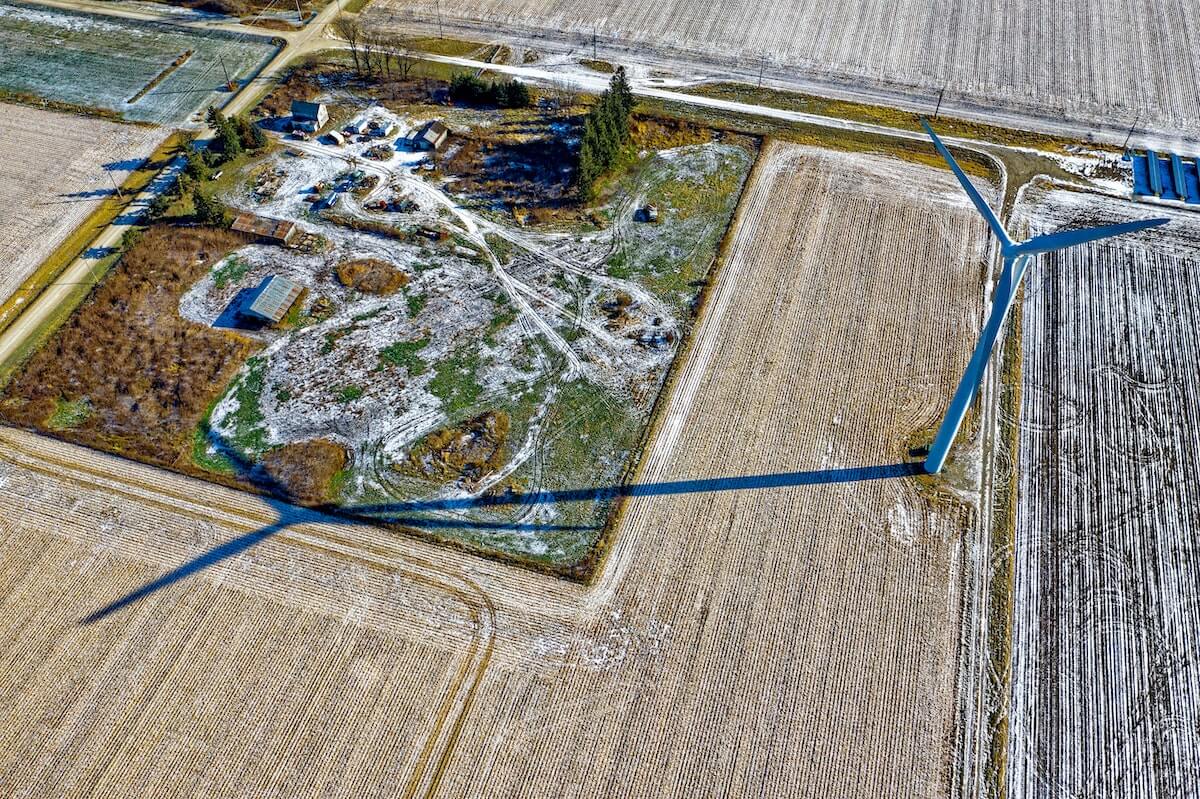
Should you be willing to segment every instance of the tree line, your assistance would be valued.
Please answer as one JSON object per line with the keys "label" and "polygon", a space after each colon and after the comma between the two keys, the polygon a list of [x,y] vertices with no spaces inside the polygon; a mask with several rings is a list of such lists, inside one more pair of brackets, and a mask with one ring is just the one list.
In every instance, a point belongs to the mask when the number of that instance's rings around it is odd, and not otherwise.
{"label": "tree line", "polygon": [[464,103],[478,105],[486,104],[502,108],[525,108],[531,105],[532,97],[528,87],[518,80],[498,81],[485,81],[469,73],[460,73],[453,76],[450,83],[449,94],[451,100]]}
{"label": "tree line", "polygon": [[347,42],[356,72],[364,76],[376,76],[408,78],[417,60],[404,37],[379,30],[364,27],[357,18],[340,17],[333,24],[334,32]]}
{"label": "tree line", "polygon": [[581,197],[588,201],[593,200],[596,183],[617,161],[631,134],[631,116],[635,102],[624,68],[619,66],[610,80],[609,86],[586,116],[583,127],[577,167],[577,182]]}
{"label": "tree line", "polygon": [[185,157],[186,165],[172,187],[156,196],[147,207],[148,218],[152,221],[161,217],[175,200],[190,194],[197,222],[222,227],[229,223],[229,214],[224,205],[201,189],[201,184],[211,179],[213,170],[244,152],[260,150],[270,142],[263,130],[246,116],[226,117],[215,107],[209,107],[207,120],[214,133],[213,138],[204,149],[189,147]]}

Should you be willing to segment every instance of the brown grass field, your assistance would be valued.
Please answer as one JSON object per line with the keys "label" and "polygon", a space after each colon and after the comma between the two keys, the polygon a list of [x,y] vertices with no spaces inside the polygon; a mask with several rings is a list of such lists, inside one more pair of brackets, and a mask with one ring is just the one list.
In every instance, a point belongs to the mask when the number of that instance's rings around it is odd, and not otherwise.
{"label": "brown grass field", "polygon": [[0,280],[0,303],[7,299],[53,250],[113,192],[113,181],[120,186],[138,162],[151,154],[155,144],[166,135],[159,130],[18,105],[0,104],[0,150],[5,156],[0,162],[0,252],[5,260]]}
{"label": "brown grass field", "polygon": [[[748,185],[724,261],[645,459],[640,483],[786,473],[776,488],[751,479],[629,500],[612,548],[592,585],[573,584],[367,527],[328,523],[247,495],[26,433],[0,430],[0,506],[21,510],[0,537],[0,623],[7,642],[0,664],[0,796],[155,796],[936,797],[950,793],[963,547],[973,540],[974,511],[910,477],[865,480],[857,469],[897,465],[913,436],[934,422],[967,358],[979,322],[985,230],[947,173],[877,157],[837,155],[771,142]],[[79,623],[109,603],[214,549],[213,562],[91,623]]]}

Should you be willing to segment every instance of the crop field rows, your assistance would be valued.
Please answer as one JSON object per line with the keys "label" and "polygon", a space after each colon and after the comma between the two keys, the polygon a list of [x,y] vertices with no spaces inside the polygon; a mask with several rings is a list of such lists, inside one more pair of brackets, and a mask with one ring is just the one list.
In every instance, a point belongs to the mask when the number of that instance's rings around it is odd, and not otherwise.
{"label": "crop field rows", "polygon": [[269,42],[212,31],[201,33],[172,26],[70,12],[10,2],[0,2],[0,89],[80,106],[118,112],[127,119],[176,126],[183,125],[194,111],[220,99],[226,69],[232,78],[245,79],[271,56],[275,49]]}
{"label": "crop field rows", "polygon": [[170,567],[230,539],[228,528],[181,514],[187,503],[161,508],[60,482],[61,470],[35,474],[5,462],[0,469],[4,505],[22,508],[21,521],[0,528],[0,634],[13,643],[0,656],[4,687],[0,701],[7,722],[0,731],[0,793],[7,796],[163,795],[286,795],[301,782],[338,796],[390,795],[426,770],[453,704],[460,700],[472,666],[485,656],[486,622],[456,586],[377,559],[329,557],[329,549],[268,540],[238,558],[225,560],[183,594],[167,589],[98,622],[85,620],[114,595],[143,585]]}
{"label": "crop field rows", "polygon": [[[700,320],[640,481],[729,477],[745,491],[681,491],[631,500],[595,584],[582,587],[362,526],[302,523],[245,549],[245,530],[272,530],[270,502],[28,434],[4,433],[0,504],[24,509],[28,523],[6,529],[3,611],[7,634],[30,642],[13,650],[0,697],[21,741],[1,749],[0,788],[14,794],[36,784],[70,797],[95,784],[126,796],[176,780],[183,795],[275,794],[302,773],[328,796],[426,795],[647,796],[942,796],[949,778],[962,546],[974,538],[972,507],[926,496],[914,478],[878,479],[827,470],[895,466],[914,431],[932,423],[968,355],[967,346],[978,326],[985,230],[945,173],[882,159],[831,155],[790,145],[770,144],[748,185],[727,259]],[[89,625],[77,621],[207,551],[212,560]],[[753,474],[792,474],[791,487],[767,488]],[[47,756],[31,743],[38,738],[58,742]],[[888,230],[873,231],[866,219],[886,219]]]}
{"label": "crop field rows", "polygon": [[957,98],[975,107],[992,105],[1035,114],[1083,121],[1131,123],[1140,110],[1143,127],[1178,133],[1200,122],[1200,67],[1194,56],[1194,43],[1200,36],[1200,20],[1189,0],[1166,0],[1152,4],[1134,0],[1005,3],[997,0],[880,3],[869,0],[818,3],[670,0],[656,5],[625,0],[580,3],[576,0],[440,0],[377,0],[367,8],[367,18],[378,25],[401,24],[407,20],[437,21],[439,14],[493,31],[565,36],[578,48],[590,46],[593,33],[636,52],[683,51],[717,63],[737,62],[745,71],[755,71],[765,54],[770,66],[799,68],[803,77],[851,86],[921,93],[934,98],[944,86],[947,98]]}
{"label": "crop field rows", "polygon": [[152,150],[163,135],[161,131],[16,105],[0,104],[0,150],[6,155],[0,163],[0,255],[5,265],[0,276],[0,302],[8,298],[63,239],[69,235]]}
{"label": "crop field rows", "polygon": [[[796,796],[937,796],[945,793],[954,702],[961,540],[974,523],[970,506],[925,500],[912,479],[870,480],[850,475],[841,484],[830,470],[895,465],[913,428],[928,425],[967,355],[963,342],[978,319],[983,230],[942,173],[879,159],[859,160],[773,143],[767,146],[741,206],[737,231],[639,480],[643,482],[729,477],[748,491],[698,491],[631,500],[604,569],[585,600],[598,610],[581,639],[541,643],[564,663],[560,669],[524,679],[539,715],[501,703],[518,675],[488,673],[481,710],[473,730],[509,729],[501,748],[474,734],[458,757],[493,764],[487,774],[456,770],[447,795]],[[767,491],[752,474],[800,474],[815,484]],[[887,219],[887,233],[871,234],[866,217]],[[909,199],[906,184],[925,189],[925,201]],[[902,324],[917,336],[891,335]]]}
{"label": "crop field rows", "polygon": [[[1137,237],[1055,253],[1034,266],[1024,303],[1020,483],[1015,552],[1016,563],[1009,794],[1017,799],[1045,796],[1190,797],[1200,783],[1200,556],[1200,492],[1194,478],[1200,466],[1200,380],[1196,330],[1200,323],[1200,227],[1188,214],[1173,214],[1171,225]],[[1019,210],[1038,233],[1067,223],[1128,221],[1129,205],[1057,190],[1039,193]]]}

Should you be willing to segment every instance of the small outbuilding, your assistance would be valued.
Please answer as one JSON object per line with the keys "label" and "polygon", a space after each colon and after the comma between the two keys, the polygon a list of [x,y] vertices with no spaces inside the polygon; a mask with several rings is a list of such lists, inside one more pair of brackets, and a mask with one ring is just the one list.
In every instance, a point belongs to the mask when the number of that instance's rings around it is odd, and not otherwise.
{"label": "small outbuilding", "polygon": [[288,245],[298,232],[294,222],[263,217],[247,212],[239,213],[231,225],[231,230],[250,234],[267,243]]}
{"label": "small outbuilding", "polygon": [[331,144],[339,147],[345,145],[345,139],[342,133],[335,131],[330,131],[327,136]]}
{"label": "small outbuilding", "polygon": [[255,292],[253,301],[241,310],[240,314],[246,317],[274,324],[281,321],[302,293],[302,288],[294,282],[278,275],[272,275],[264,278]]}
{"label": "small outbuilding", "polygon": [[312,132],[324,126],[328,121],[328,112],[325,104],[297,100],[293,100],[291,104],[292,128],[304,130],[311,128],[308,132]]}
{"label": "small outbuilding", "polygon": [[436,151],[442,148],[448,139],[449,130],[445,124],[440,121],[435,120],[426,123],[413,134],[410,139],[410,146],[417,150]]}

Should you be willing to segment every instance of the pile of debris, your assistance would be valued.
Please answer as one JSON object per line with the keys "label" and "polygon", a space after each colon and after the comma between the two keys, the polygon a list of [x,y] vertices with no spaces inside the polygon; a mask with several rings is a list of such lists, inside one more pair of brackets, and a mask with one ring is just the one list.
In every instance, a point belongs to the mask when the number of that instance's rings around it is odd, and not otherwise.
{"label": "pile of debris", "polygon": [[274,198],[284,180],[284,173],[281,169],[275,168],[261,173],[256,177],[253,190],[254,197],[260,203]]}
{"label": "pile of debris", "polygon": [[379,144],[371,147],[365,151],[364,156],[369,159],[377,161],[388,161],[393,157],[394,153],[393,149],[386,144]]}
{"label": "pile of debris", "polygon": [[469,486],[477,485],[479,481],[500,469],[503,465],[504,451],[510,427],[509,415],[503,411],[489,411],[453,427],[442,428],[426,436],[411,447],[406,464],[396,464],[400,471],[409,471],[429,479],[458,480]]}
{"label": "pile of debris", "polygon": [[411,213],[416,211],[420,208],[416,203],[405,197],[394,195],[388,199],[380,198],[369,202],[364,205],[364,208],[370,211],[380,212],[401,213]]}
{"label": "pile of debris", "polygon": [[615,296],[600,303],[600,308],[607,317],[606,328],[611,331],[617,331],[634,321],[630,314],[637,306],[630,295],[624,292],[618,292]]}

